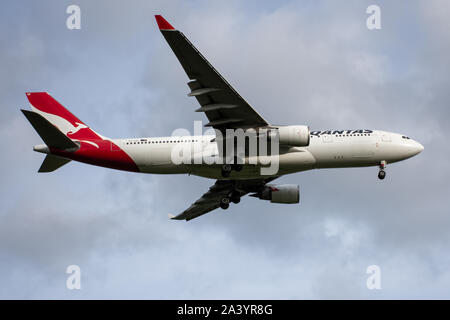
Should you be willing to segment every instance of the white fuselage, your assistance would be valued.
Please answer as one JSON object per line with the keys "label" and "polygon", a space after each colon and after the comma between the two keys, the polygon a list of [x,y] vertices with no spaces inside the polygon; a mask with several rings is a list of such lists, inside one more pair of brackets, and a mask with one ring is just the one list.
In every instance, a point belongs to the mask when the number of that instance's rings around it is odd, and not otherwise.
{"label": "white fuselage", "polygon": [[[280,146],[279,156],[276,156],[279,164],[279,171],[271,176],[276,176],[313,169],[372,166],[378,166],[381,162],[392,163],[412,157],[423,150],[423,145],[403,135],[389,132],[375,130],[368,133],[349,133],[350,131],[343,130],[339,131],[312,131],[309,147],[296,147]],[[173,149],[182,144],[188,145],[188,149],[192,150],[193,157],[197,157],[203,154],[218,155],[218,147],[213,135],[199,136],[118,139],[113,141],[132,158],[138,167],[140,172],[162,174],[191,174],[214,179],[224,179],[221,175],[221,166],[216,164],[194,163],[175,164],[172,160]],[[234,171],[227,179],[243,179],[262,178],[260,166],[246,164],[240,172]]]}

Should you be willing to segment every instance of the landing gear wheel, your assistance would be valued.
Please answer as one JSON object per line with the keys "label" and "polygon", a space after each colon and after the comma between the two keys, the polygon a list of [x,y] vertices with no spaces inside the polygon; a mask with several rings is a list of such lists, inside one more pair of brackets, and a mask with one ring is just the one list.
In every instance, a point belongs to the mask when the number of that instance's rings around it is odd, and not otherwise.
{"label": "landing gear wheel", "polygon": [[230,201],[231,200],[227,197],[223,198],[222,198],[220,202],[220,207],[225,210],[226,209],[228,209]]}
{"label": "landing gear wheel", "polygon": [[237,192],[233,192],[230,197],[231,201],[232,202],[236,204],[240,202],[240,198],[241,198],[239,193]]}
{"label": "landing gear wheel", "polygon": [[232,170],[232,166],[229,164],[224,164],[222,167],[221,173],[223,177],[229,177],[230,174]]}
{"label": "landing gear wheel", "polygon": [[386,168],[387,162],[384,160],[380,162],[379,167],[380,171],[379,169],[378,177],[381,181],[382,180],[385,178],[386,174],[387,173],[383,170]]}

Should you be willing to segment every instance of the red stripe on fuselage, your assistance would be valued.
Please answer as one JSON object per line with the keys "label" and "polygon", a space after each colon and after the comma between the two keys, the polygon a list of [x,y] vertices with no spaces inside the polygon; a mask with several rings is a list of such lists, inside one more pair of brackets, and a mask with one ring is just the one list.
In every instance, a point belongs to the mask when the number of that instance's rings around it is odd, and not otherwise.
{"label": "red stripe on fuselage", "polygon": [[[50,148],[51,153],[57,155],[81,162],[93,165],[126,171],[139,172],[139,170],[137,166],[128,154],[126,153],[110,140],[89,140],[88,142],[84,141],[80,141],[80,149],[74,152],[63,151],[55,148]],[[99,146],[98,148],[91,144],[93,143]]]}

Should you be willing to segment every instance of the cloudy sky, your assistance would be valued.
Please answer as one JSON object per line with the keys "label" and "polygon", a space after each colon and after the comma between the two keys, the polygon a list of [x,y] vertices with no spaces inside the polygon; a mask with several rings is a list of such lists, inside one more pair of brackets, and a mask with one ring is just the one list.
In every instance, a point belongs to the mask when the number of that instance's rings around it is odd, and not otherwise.
{"label": "cloudy sky", "polygon": [[[10,1],[2,4],[0,15],[0,126],[2,158],[0,190],[0,298],[88,298],[214,299],[237,298],[313,299],[450,298],[450,209],[450,148],[447,136],[450,101],[450,44],[450,1],[267,1],[54,1]],[[174,26],[180,29],[265,119],[276,124],[308,124],[312,129],[369,128],[405,133],[423,144],[426,150],[412,159],[388,166],[386,180],[378,181],[376,168],[310,171],[280,178],[279,182],[300,184],[301,202],[297,205],[277,205],[249,197],[225,212],[220,209],[191,222],[170,221],[167,215],[180,213],[205,191],[214,181],[192,176],[164,176],[127,173],[72,162],[50,175],[36,173],[44,156],[32,151],[32,145],[43,143],[18,109],[28,107],[25,91],[47,91],[96,131],[111,138],[170,135],[177,128],[193,129],[193,120],[206,120],[202,114],[192,112],[198,107],[195,99],[187,98],[187,77],[156,26],[154,14],[163,14]],[[372,4],[380,5],[382,30],[369,31],[366,26],[366,8]],[[66,29],[66,8],[73,3],[81,7],[81,30]],[[75,264],[81,267],[81,290],[66,289],[66,267]],[[381,269],[381,290],[367,290],[367,266],[378,265]]]}

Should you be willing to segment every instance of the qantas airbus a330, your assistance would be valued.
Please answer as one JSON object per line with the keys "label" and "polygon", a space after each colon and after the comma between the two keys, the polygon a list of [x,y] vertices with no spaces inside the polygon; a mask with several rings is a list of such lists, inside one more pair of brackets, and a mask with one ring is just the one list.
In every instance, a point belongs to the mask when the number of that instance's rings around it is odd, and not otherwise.
{"label": "qantas airbus a330", "polygon": [[246,194],[276,203],[299,203],[299,185],[277,185],[269,182],[283,175],[312,169],[375,166],[379,167],[378,178],[385,179],[385,165],[412,157],[424,149],[421,144],[402,134],[367,129],[310,131],[308,126],[303,125],[289,126],[271,125],[264,119],[242,98],[189,41],[182,32],[178,31],[161,16],[157,15],[156,20],[160,30],[190,79],[188,85],[191,91],[188,95],[196,98],[201,107],[195,111],[204,112],[210,123],[205,125],[223,133],[230,129],[265,133],[266,138],[276,134],[278,145],[277,153],[265,157],[276,157],[278,168],[273,174],[262,174],[262,161],[251,162],[246,145],[244,157],[238,161],[207,164],[203,162],[174,163],[172,159],[174,149],[182,145],[192,151],[191,158],[198,158],[198,153],[225,157],[223,143],[214,135],[178,136],[147,138],[110,139],[95,132],[45,92],[26,92],[32,111],[21,110],[45,143],[34,147],[35,151],[47,154],[38,172],[52,172],[72,160],[103,167],[135,172],[162,174],[192,174],[217,180],[213,186],[187,209],[171,219],[190,220],[218,208],[227,209],[231,202],[236,203]]}

